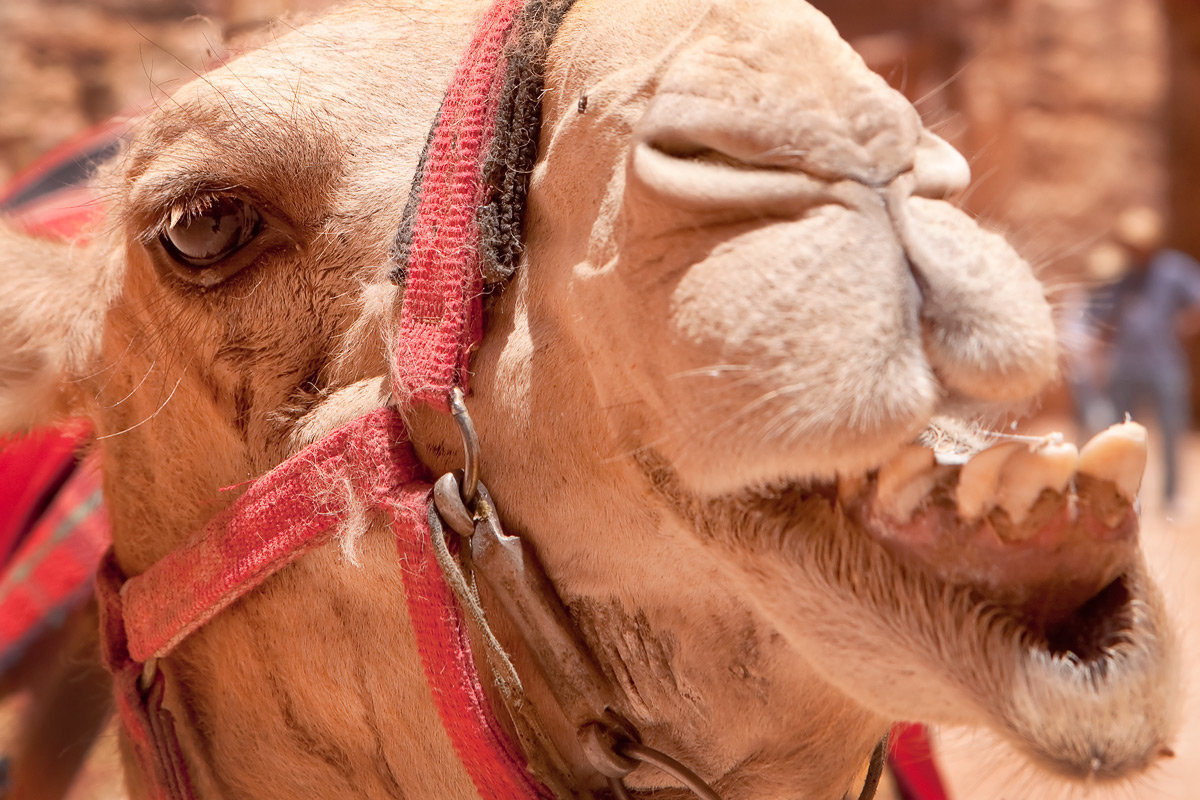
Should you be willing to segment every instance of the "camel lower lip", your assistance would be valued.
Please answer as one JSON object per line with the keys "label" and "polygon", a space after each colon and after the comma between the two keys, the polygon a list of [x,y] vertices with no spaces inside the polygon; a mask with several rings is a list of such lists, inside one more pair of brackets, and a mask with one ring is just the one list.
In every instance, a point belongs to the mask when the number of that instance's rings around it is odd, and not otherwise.
{"label": "camel lower lip", "polygon": [[[1178,666],[1169,656],[1172,634],[1156,609],[1155,591],[1140,564],[1105,588],[1060,626],[1028,639],[1020,666],[1020,678],[1002,714],[1004,727],[1015,733],[1013,741],[1047,769],[1070,778],[1095,782],[1118,781],[1171,755],[1167,742],[1177,725],[1175,705],[1161,702],[1163,694],[1170,692]],[[1048,730],[1038,722],[1039,706],[1069,699],[1073,702],[1073,730]],[[1116,710],[1132,723],[1114,728],[1109,722]]]}
{"label": "camel lower lip", "polygon": [[944,506],[925,509],[911,520],[899,525],[879,517],[868,503],[855,510],[860,525],[903,566],[928,573],[941,582],[973,588],[991,602],[1020,614],[1034,630],[1047,629],[1064,623],[1127,570],[1136,557],[1138,523],[1131,507],[1109,523],[1088,506],[1078,506],[1073,498],[1047,495],[1024,525],[1019,538],[1015,538],[1014,525],[1001,514],[975,521],[963,521],[953,509]]}
{"label": "camel lower lip", "polygon": [[[1006,443],[955,464],[936,463],[932,452],[916,445],[906,448],[869,476],[838,485],[835,493],[842,513],[880,545],[902,568],[921,572],[946,585],[971,588],[987,600],[1022,617],[1031,629],[1041,631],[1060,626],[1131,567],[1138,555],[1138,522],[1132,499],[1118,484],[1074,469],[1079,460],[1073,445],[1054,441],[1050,444]],[[1017,464],[996,489],[1001,499],[993,501],[978,491],[1002,464]],[[1038,474],[1057,473],[1048,483],[1028,479],[1020,468]],[[1016,504],[1010,502],[1014,483],[1028,499]]]}

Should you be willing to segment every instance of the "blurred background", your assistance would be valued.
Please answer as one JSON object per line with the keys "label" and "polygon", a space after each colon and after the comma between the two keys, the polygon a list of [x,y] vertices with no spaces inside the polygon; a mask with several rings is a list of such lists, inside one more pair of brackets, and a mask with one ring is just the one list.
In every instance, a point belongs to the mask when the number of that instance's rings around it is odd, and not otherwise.
{"label": "blurred background", "polygon": [[[1104,278],[1088,260],[1108,240],[1120,211],[1141,204],[1161,213],[1166,245],[1200,255],[1200,68],[1200,4],[1195,0],[815,0],[870,64],[918,105],[927,123],[968,157],[975,181],[964,205],[1010,237],[1058,290]],[[249,42],[286,30],[287,23],[268,30],[273,19],[299,20],[330,4],[329,0],[1,0],[0,5],[0,184],[52,147],[83,129],[158,101],[206,67],[228,59]],[[1189,342],[1195,368],[1200,372],[1200,348]],[[1192,410],[1200,412],[1200,389],[1192,390]]]}
{"label": "blurred background", "polygon": [[[1066,361],[1079,360],[1100,388],[1106,382],[1105,347],[1113,332],[1088,314],[1101,287],[1121,280],[1134,260],[1117,228],[1122,214],[1132,208],[1152,211],[1160,230],[1155,244],[1200,258],[1200,2],[1196,0],[814,0],[875,70],[914,101],[929,126],[959,149],[972,165],[974,185],[962,198],[962,205],[1005,234],[1039,270],[1051,289],[1068,335]],[[327,0],[0,0],[0,187],[53,147],[115,116],[129,115],[160,101],[197,73],[329,6]],[[1047,784],[987,737],[940,731],[938,745],[953,797],[991,800],[1046,797],[1193,798],[1200,793],[1200,725],[1185,729],[1176,760],[1148,779],[1089,795]],[[1177,609],[1200,608],[1200,448],[1193,424],[1200,419],[1200,384],[1188,378],[1189,431],[1181,434],[1181,492],[1172,508],[1161,502],[1162,468],[1153,457],[1145,496],[1147,548]],[[1089,428],[1066,381],[1047,394],[1033,427]],[[109,736],[99,758],[74,796],[79,799],[121,796]],[[1182,314],[1175,329],[1196,377],[1200,372],[1200,314]],[[1200,661],[1200,636],[1187,619],[1182,621],[1189,663]]]}

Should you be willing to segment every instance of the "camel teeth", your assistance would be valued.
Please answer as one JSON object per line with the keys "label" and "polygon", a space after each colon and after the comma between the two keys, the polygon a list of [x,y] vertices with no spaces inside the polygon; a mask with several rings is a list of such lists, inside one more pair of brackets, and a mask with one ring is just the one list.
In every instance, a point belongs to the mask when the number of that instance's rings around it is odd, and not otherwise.
{"label": "camel teeth", "polygon": [[1022,525],[1033,506],[1044,491],[1064,492],[1068,487],[1079,463],[1080,453],[1074,444],[1051,440],[1047,440],[1032,447],[1018,447],[1002,465],[997,486],[996,505],[1005,510],[1014,524],[1009,539],[1020,540],[1028,538],[1034,532],[1025,530]]}
{"label": "camel teeth", "polygon": [[943,466],[960,466],[966,464],[971,458],[970,454],[963,452],[943,452],[935,451],[935,459],[938,465]]}
{"label": "camel teeth", "polygon": [[921,502],[933,488],[936,477],[936,461],[934,452],[920,445],[912,445],[904,449],[879,469],[876,483],[877,489],[876,497],[880,508],[890,517],[899,521],[908,520]]}
{"label": "camel teeth", "polygon": [[964,464],[960,472],[955,492],[956,502],[960,516],[965,519],[974,520],[986,514],[995,504],[995,497],[1001,469],[1009,457],[1019,448],[1025,446],[1016,442],[1006,442],[994,446],[977,454]]}
{"label": "camel teeth", "polygon": [[1131,501],[1135,500],[1139,491],[1147,460],[1147,430],[1140,424],[1129,421],[1114,425],[1094,436],[1080,451],[1078,472],[1091,477],[1112,482],[1123,497]]}

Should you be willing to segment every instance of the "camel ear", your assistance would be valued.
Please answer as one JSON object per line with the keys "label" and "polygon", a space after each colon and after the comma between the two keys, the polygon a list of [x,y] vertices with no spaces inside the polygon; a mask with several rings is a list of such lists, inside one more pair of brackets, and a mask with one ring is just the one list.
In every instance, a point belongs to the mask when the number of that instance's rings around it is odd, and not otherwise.
{"label": "camel ear", "polygon": [[73,379],[85,374],[98,351],[104,302],[98,291],[92,248],[48,241],[27,236],[0,224],[0,434],[17,432],[82,412],[78,398],[82,394]]}

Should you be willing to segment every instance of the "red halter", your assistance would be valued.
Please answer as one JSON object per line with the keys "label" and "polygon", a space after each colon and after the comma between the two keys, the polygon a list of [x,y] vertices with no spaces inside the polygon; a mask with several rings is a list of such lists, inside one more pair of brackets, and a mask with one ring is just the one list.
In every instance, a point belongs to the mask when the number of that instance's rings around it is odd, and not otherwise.
{"label": "red halter", "polygon": [[[189,800],[193,794],[170,714],[162,705],[164,676],[154,665],[184,638],[281,568],[332,538],[335,525],[348,509],[323,491],[331,474],[349,479],[358,498],[388,515],[395,535],[418,648],[438,711],[460,758],[482,797],[518,800],[553,797],[527,770],[522,756],[497,723],[480,686],[460,613],[432,554],[427,517],[432,485],[411,447],[401,416],[392,409],[379,409],[344,426],[258,479],[232,506],[212,520],[195,543],[172,552],[141,575],[125,580],[109,551],[98,576],[105,661],[115,675],[118,711],[154,800]],[[466,384],[468,354],[481,338],[481,272],[475,211],[484,199],[481,165],[494,130],[496,105],[504,79],[504,56],[523,0],[498,0],[483,17],[454,76],[427,150],[415,219],[392,377],[393,391],[406,402],[423,402],[445,411],[449,389]]]}

